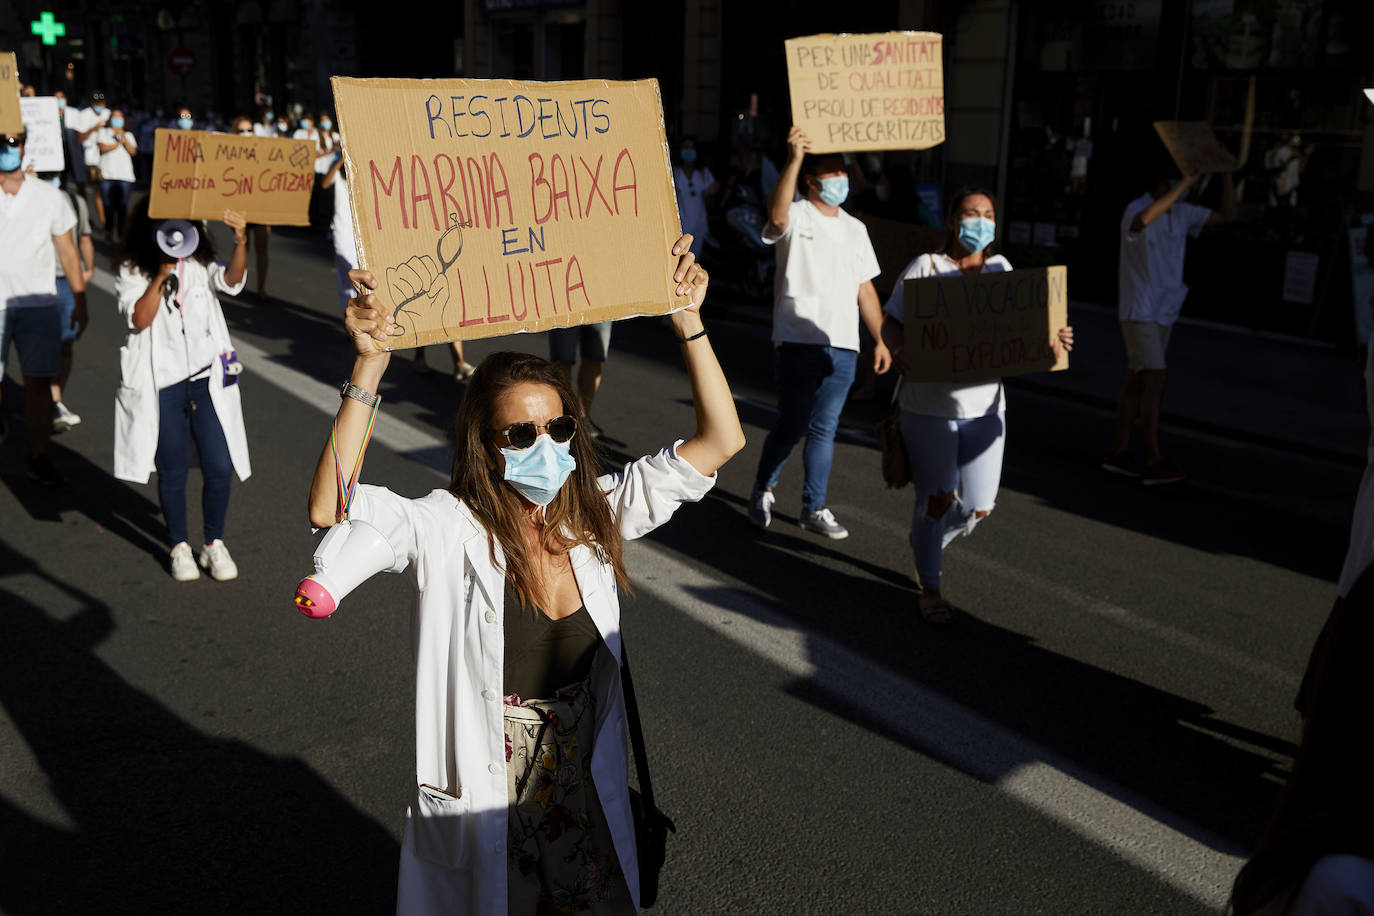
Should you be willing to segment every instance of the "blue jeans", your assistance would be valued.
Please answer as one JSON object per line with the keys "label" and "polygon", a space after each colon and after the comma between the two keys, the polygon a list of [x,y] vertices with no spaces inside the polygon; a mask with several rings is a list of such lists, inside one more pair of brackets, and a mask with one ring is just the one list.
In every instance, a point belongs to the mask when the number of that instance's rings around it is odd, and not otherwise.
{"label": "blue jeans", "polygon": [[783,343],[776,348],[776,370],[779,386],[779,415],[775,428],[766,436],[756,478],[756,487],[775,488],[783,467],[796,444],[805,436],[808,440],[803,451],[804,483],[802,511],[815,511],[826,506],[828,479],[833,459],[834,438],[840,415],[855,375],[858,352],[823,345]]}
{"label": "blue jeans", "polygon": [[120,180],[102,179],[99,188],[104,208],[106,228],[118,235],[124,224],[124,219],[128,205],[130,194],[134,186],[133,182]]}
{"label": "blue jeans", "polygon": [[[936,589],[940,587],[942,550],[958,536],[970,534],[979,521],[977,512],[992,512],[999,489],[1005,442],[1005,413],[962,419],[931,416],[902,410],[901,429],[915,492],[915,499],[910,540],[921,586]],[[929,499],[943,493],[953,493],[955,498],[939,518],[929,514]]]}
{"label": "blue jeans", "polygon": [[208,377],[195,381],[184,380],[159,390],[160,426],[155,462],[160,502],[169,531],[169,543],[173,546],[189,539],[187,529],[186,488],[190,459],[190,440],[194,438],[203,476],[202,504],[205,544],[222,537],[228,505],[233,467],[225,435],[210,398]]}

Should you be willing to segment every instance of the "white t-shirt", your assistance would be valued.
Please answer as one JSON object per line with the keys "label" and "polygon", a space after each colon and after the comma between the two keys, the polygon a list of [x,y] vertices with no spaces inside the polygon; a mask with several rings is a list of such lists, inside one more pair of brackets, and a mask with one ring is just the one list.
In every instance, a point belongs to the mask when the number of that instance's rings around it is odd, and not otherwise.
{"label": "white t-shirt", "polygon": [[351,265],[357,267],[357,256],[347,180],[341,170],[335,177],[332,187],[334,194],[334,212],[331,228],[331,233],[336,254],[348,260]]}
{"label": "white t-shirt", "polygon": [[[98,114],[91,108],[87,107],[77,111],[69,126],[78,132],[85,132],[107,120],[109,116],[109,109],[103,114]],[[85,164],[89,166],[98,166],[100,157],[96,137],[98,132],[93,132],[82,143]]]}
{"label": "white t-shirt", "polygon": [[314,169],[316,174],[323,175],[327,173],[332,165],[334,158],[333,154],[338,144],[338,135],[332,131],[327,131],[319,128],[314,131],[318,137]]}
{"label": "white t-shirt", "polygon": [[15,196],[0,191],[0,309],[47,306],[57,304],[55,237],[70,231],[76,225],[76,216],[62,191],[32,176],[26,176]]}
{"label": "white t-shirt", "polygon": [[[121,144],[111,151],[101,153],[99,163],[103,179],[132,182],[136,180],[132,157],[126,145]],[[98,130],[95,135],[98,143],[109,144],[118,142],[113,128],[106,126]],[[137,149],[137,139],[133,133],[126,130],[125,135]]]}
{"label": "white t-shirt", "polygon": [[266,124],[259,122],[254,124],[254,135],[260,137],[275,137],[279,135],[274,124]]}
{"label": "white t-shirt", "polygon": [[859,318],[857,296],[860,285],[879,275],[880,269],[865,225],[841,209],[835,217],[827,217],[806,199],[791,202],[787,229],[778,235],[771,224],[761,233],[763,242],[776,245],[775,301],[772,339],[775,345],[785,343],[818,344],[859,351]]}
{"label": "white t-shirt", "polygon": [[1151,195],[1146,194],[1128,204],[1124,212],[1120,227],[1119,316],[1121,320],[1152,322],[1168,326],[1176,321],[1188,292],[1182,276],[1187,237],[1198,237],[1212,212],[1209,208],[1177,201],[1166,213],[1139,232],[1130,232],[1133,219],[1155,201]]}
{"label": "white t-shirt", "polygon": [[709,168],[696,167],[690,177],[682,167],[678,166],[674,169],[674,181],[679,211],[682,223],[682,231],[699,239],[704,239],[708,232],[708,220],[706,202],[706,191],[716,181]]}
{"label": "white t-shirt", "polygon": [[[230,286],[225,279],[225,266],[214,261],[208,267],[193,259],[181,259],[176,268],[180,289],[173,304],[159,303],[156,316],[147,330],[152,333],[154,380],[159,389],[206,373],[220,354],[212,320],[212,309],[218,307],[216,291],[236,296],[243,288],[247,272],[237,285]],[[151,279],[123,264],[116,280],[116,296],[121,313],[127,315],[132,330],[133,305],[147,290]]]}
{"label": "white t-shirt", "polygon": [[[903,382],[899,394],[899,406],[908,412],[937,417],[967,419],[996,414],[1006,408],[1002,383],[999,379],[963,385],[945,382]],[[936,252],[920,255],[907,265],[898,280],[960,274],[957,263],[945,254]],[[884,306],[884,313],[901,324],[904,320],[903,284],[897,282]],[[1004,256],[995,255],[985,260],[981,273],[1009,271],[1013,268]]]}

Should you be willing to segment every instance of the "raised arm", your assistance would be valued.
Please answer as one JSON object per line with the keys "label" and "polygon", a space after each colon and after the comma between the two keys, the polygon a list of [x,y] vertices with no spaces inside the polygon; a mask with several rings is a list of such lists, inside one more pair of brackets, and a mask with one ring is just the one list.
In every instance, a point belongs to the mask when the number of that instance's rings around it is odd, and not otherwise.
{"label": "raised arm", "polygon": [[1197,173],[1184,178],[1179,182],[1168,192],[1150,204],[1133,219],[1131,227],[1131,233],[1137,233],[1165,214],[1168,210],[1199,178]]}
{"label": "raised arm", "polygon": [[788,141],[789,155],[779,179],[772,190],[769,201],[769,221],[778,236],[787,230],[791,203],[805,154],[810,148],[811,142],[805,132],[795,125],[789,131]]}
{"label": "raised arm", "polygon": [[[399,332],[388,309],[367,292],[360,298],[352,300],[346,310],[345,326],[355,348],[353,369],[349,379],[350,384],[376,395],[391,354],[377,345]],[[339,493],[335,469],[334,451],[327,437],[314,474],[309,497],[309,518],[314,527],[330,527],[341,520],[338,507]],[[367,428],[371,407],[354,398],[344,397],[336,417],[335,439],[339,463],[345,479],[350,479]],[[355,285],[374,291],[378,285],[370,271],[354,270],[348,274]]]}
{"label": "raised arm", "polygon": [[223,215],[223,221],[234,233],[235,247],[228,267],[225,272],[225,282],[231,286],[237,286],[243,279],[246,272],[247,247],[246,220],[243,214],[226,208]]}
{"label": "raised arm", "polygon": [[678,454],[703,475],[712,475],[745,445],[745,439],[731,392],[702,323],[700,309],[705,297],[708,280],[707,272],[699,266],[690,250],[692,235],[683,235],[671,250],[680,257],[673,275],[678,295],[691,295],[692,305],[671,315],[672,330],[679,338],[691,385],[697,425],[695,434],[678,448]]}

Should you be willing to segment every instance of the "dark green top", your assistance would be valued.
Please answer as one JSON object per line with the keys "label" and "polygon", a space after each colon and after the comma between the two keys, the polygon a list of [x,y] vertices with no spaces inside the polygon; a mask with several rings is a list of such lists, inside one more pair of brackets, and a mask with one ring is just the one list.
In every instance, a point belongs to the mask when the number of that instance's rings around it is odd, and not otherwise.
{"label": "dark green top", "polygon": [[540,609],[521,606],[518,594],[508,581],[505,590],[504,632],[505,636],[504,669],[504,694],[517,696],[524,700],[553,698],[557,690],[585,679],[590,672],[601,636],[584,605],[573,614],[559,620],[552,620]]}

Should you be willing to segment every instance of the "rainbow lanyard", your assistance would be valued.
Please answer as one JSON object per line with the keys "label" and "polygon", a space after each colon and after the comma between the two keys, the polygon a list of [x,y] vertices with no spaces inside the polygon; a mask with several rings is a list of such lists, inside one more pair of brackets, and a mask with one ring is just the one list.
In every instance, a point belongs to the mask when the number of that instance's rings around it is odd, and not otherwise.
{"label": "rainbow lanyard", "polygon": [[380,398],[372,406],[366,430],[351,477],[346,483],[342,470],[337,448],[337,415],[331,432],[331,448],[335,465],[340,515],[346,520],[355,494],[360,472],[373,430]]}

